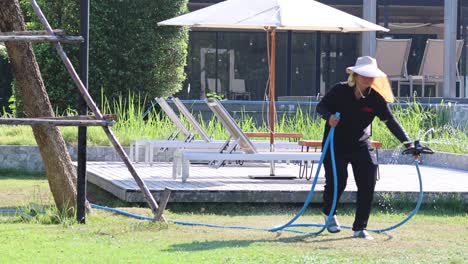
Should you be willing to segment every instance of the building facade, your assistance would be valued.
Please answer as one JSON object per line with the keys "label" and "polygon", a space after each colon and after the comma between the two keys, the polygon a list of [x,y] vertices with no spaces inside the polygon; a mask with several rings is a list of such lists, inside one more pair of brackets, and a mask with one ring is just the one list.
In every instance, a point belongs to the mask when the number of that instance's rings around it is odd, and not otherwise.
{"label": "building facade", "polygon": [[[323,3],[362,18],[370,20],[390,29],[387,33],[377,33],[370,38],[366,33],[337,33],[288,31],[277,33],[276,74],[276,95],[278,100],[299,97],[316,97],[323,94],[336,83],[346,79],[346,67],[354,64],[356,58],[366,53],[364,45],[372,46],[371,40],[377,38],[400,39],[412,39],[406,67],[408,75],[418,75],[423,60],[427,39],[444,39],[446,20],[451,17],[457,18],[454,24],[456,39],[464,41],[456,70],[461,81],[454,84],[453,94],[439,93],[441,97],[468,97],[468,57],[466,48],[468,43],[468,0],[319,0]],[[190,33],[186,70],[187,78],[182,89],[176,96],[185,99],[203,99],[209,93],[215,93],[227,99],[246,100],[264,100],[266,92],[268,77],[267,34],[263,32],[251,31],[221,31],[192,29]],[[11,72],[7,60],[0,57],[0,110],[7,106],[12,87]],[[403,97],[415,95],[425,97],[435,96],[435,85],[428,84],[424,92],[421,86],[416,85],[412,94],[408,85],[402,85],[399,94]],[[189,0],[188,7],[190,11],[194,11],[222,1],[223,0]],[[456,3],[455,12],[447,15],[447,3]],[[393,82],[396,94],[397,83]],[[437,63],[444,64],[443,58]]]}
{"label": "building facade", "polygon": [[[177,96],[187,99],[202,99],[209,93],[215,93],[228,99],[247,100],[263,100],[267,84],[268,73],[267,36],[265,32],[213,31],[193,29],[190,33],[189,48],[186,71],[187,79],[183,89]],[[280,98],[303,96],[313,97],[324,94],[333,84],[346,79],[345,68],[354,64],[356,57],[363,55],[363,33],[288,32],[277,32],[276,79],[276,95]],[[409,75],[418,75],[426,45],[427,39],[444,39],[444,21],[447,17],[444,12],[445,0],[321,0],[321,2],[359,17],[369,19],[365,12],[371,10],[375,15],[375,22],[390,29],[390,32],[376,34],[374,38],[397,39],[412,39],[407,62],[407,71]],[[466,51],[468,16],[468,0],[457,0],[456,38],[465,41],[458,65],[459,76],[462,82],[457,82],[454,91],[455,97],[467,97],[467,56]],[[401,85],[401,97],[413,95],[428,97],[435,96],[435,85],[427,84],[423,95],[422,87],[415,85],[411,95],[409,85]],[[221,1],[217,0],[189,0],[189,11],[194,11]],[[396,90],[397,82],[391,82]]]}

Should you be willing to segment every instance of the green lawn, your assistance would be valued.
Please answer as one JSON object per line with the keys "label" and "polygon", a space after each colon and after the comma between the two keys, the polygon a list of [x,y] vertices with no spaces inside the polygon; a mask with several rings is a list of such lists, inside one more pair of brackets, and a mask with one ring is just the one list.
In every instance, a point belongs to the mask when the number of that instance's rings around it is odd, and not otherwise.
{"label": "green lawn", "polygon": [[[375,234],[375,241],[369,241],[350,238],[352,231],[345,230],[338,234],[325,233],[316,237],[305,236],[283,232],[275,233],[256,231],[183,226],[142,221],[94,209],[88,217],[86,225],[72,224],[47,225],[20,221],[18,216],[0,216],[0,263],[467,263],[468,221],[466,206],[448,206],[427,206],[407,224],[386,234]],[[301,205],[212,205],[208,204],[196,205],[170,204],[165,217],[174,220],[192,221],[228,225],[242,225],[260,227],[271,227],[287,222],[298,210]],[[34,190],[39,188],[44,196],[42,202],[47,201],[47,193],[41,191],[47,188],[47,182],[43,176],[27,175],[16,172],[0,172],[0,207],[8,207],[16,205],[8,200],[10,196],[17,191],[16,206],[38,201]],[[396,223],[405,217],[411,208],[392,209],[394,213],[386,213],[383,208],[376,207],[370,221],[370,225],[376,228],[385,227]],[[93,200],[98,203],[119,205],[111,196],[100,193],[91,186]],[[305,216],[300,218],[300,222],[319,222],[323,220],[316,207],[307,211]],[[350,224],[352,220],[353,208],[345,207],[340,219],[343,224]],[[122,209],[144,215],[150,215],[150,209],[124,206]]]}
{"label": "green lawn", "polygon": [[14,171],[6,170],[0,170],[0,207],[13,207],[22,205],[26,203],[51,203],[52,200],[48,183],[44,175],[28,172],[23,172],[19,173]]}

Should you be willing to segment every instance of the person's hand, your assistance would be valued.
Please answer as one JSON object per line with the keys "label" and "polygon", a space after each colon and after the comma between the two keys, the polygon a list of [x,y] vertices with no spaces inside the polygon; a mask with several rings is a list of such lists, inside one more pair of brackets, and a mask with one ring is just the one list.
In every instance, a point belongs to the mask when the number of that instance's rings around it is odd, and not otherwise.
{"label": "person's hand", "polygon": [[416,150],[415,147],[414,143],[411,141],[406,141],[408,142],[404,142],[403,144],[405,148],[405,151],[404,149],[403,154],[409,154],[413,155],[414,159],[419,159],[419,155]]}
{"label": "person's hand", "polygon": [[328,123],[330,126],[331,127],[336,127],[339,122],[340,118],[336,117],[336,115],[331,115],[329,118]]}
{"label": "person's hand", "polygon": [[406,141],[408,142],[404,142],[404,147],[407,149],[413,148],[414,147],[414,143],[411,141]]}
{"label": "person's hand", "polygon": [[403,154],[411,154],[416,159],[414,160],[419,160],[421,154],[432,154],[434,153],[430,148],[422,146],[419,141],[420,140],[417,140],[413,142],[405,142],[404,144],[406,148],[402,153]]}

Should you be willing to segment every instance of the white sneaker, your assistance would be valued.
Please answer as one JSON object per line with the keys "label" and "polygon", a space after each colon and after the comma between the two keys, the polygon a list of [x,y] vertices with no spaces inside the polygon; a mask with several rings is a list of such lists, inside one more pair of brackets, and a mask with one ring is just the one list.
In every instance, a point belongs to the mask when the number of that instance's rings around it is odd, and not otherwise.
{"label": "white sneaker", "polygon": [[360,231],[355,231],[353,235],[354,238],[363,238],[369,240],[374,240],[374,238],[370,235],[369,234],[366,230],[358,230]]}
{"label": "white sneaker", "polygon": [[[338,223],[336,215],[333,215],[329,222],[328,223],[327,227],[326,227],[328,232],[333,233],[337,233],[341,231],[341,228],[339,223]],[[325,216],[325,221],[326,221],[328,216]]]}

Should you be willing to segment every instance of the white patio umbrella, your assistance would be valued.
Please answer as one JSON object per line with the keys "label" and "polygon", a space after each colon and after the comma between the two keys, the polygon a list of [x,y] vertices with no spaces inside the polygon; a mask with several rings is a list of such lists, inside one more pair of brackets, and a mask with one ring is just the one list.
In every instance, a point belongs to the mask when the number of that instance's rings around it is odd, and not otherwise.
{"label": "white patio umbrella", "polygon": [[227,0],[190,13],[160,22],[157,24],[164,26],[170,25],[175,26],[186,26],[194,28],[232,29],[247,30],[267,30],[270,34],[271,40],[269,74],[270,142],[274,151],[275,113],[275,55],[276,51],[275,40],[275,30],[316,31],[353,32],[372,31],[390,31],[385,28],[313,0]]}
{"label": "white patio umbrella", "polygon": [[317,31],[338,31],[345,32],[368,31],[390,31],[385,28],[313,0],[227,0],[187,14],[163,21],[157,24],[162,25],[185,26],[203,28],[234,29],[257,29],[274,28],[282,30]]}

